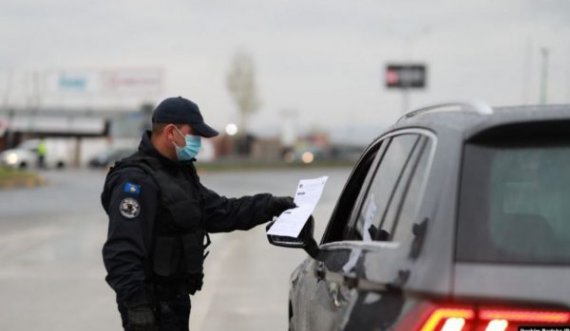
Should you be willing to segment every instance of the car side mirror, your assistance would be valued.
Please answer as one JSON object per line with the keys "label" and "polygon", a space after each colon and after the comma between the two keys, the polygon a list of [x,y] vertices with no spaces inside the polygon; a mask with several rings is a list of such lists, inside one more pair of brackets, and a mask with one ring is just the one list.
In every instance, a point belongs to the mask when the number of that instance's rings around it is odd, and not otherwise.
{"label": "car side mirror", "polygon": [[[267,235],[269,242],[273,245],[281,247],[296,248],[301,248],[305,250],[311,257],[318,260],[320,250],[314,238],[314,220],[312,216],[311,216],[305,224],[298,237],[279,236],[271,235]],[[266,227],[266,232],[271,228],[275,221],[271,221]]]}

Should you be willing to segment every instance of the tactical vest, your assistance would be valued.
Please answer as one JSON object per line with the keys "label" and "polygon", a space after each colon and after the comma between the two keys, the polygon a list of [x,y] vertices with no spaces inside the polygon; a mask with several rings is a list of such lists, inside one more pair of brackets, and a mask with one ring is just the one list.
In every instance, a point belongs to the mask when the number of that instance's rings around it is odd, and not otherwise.
{"label": "tactical vest", "polygon": [[[192,294],[201,289],[203,277],[203,263],[208,253],[206,249],[210,243],[210,238],[203,228],[203,200],[198,186],[194,186],[179,170],[171,170],[166,168],[156,159],[137,154],[117,163],[111,170],[111,172],[128,167],[137,167],[152,177],[159,190],[160,204],[162,208],[158,208],[153,231],[150,261],[150,265],[146,266],[148,277],[158,283],[175,284],[184,286],[187,292]],[[196,177],[195,184],[199,183],[196,174],[190,174]]]}

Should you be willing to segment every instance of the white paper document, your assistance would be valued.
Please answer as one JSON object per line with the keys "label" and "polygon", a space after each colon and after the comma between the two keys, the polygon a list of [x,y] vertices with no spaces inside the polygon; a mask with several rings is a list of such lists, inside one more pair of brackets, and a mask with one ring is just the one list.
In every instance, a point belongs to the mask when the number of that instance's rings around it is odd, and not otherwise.
{"label": "white paper document", "polygon": [[323,177],[312,179],[306,179],[300,180],[297,189],[294,200],[297,207],[285,211],[278,217],[276,221],[267,233],[270,235],[294,237],[297,237],[305,224],[313,212],[320,198],[326,182],[329,176],[323,176]]}

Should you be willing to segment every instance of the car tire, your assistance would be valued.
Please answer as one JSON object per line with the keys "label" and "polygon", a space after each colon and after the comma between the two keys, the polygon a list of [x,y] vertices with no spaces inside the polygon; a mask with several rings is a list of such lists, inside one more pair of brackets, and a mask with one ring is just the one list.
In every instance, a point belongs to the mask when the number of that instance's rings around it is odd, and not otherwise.
{"label": "car tire", "polygon": [[27,169],[28,165],[27,166],[27,162],[21,162],[19,165],[19,169]]}
{"label": "car tire", "polygon": [[65,168],[65,162],[61,161],[58,161],[56,164],[56,168],[60,170]]}

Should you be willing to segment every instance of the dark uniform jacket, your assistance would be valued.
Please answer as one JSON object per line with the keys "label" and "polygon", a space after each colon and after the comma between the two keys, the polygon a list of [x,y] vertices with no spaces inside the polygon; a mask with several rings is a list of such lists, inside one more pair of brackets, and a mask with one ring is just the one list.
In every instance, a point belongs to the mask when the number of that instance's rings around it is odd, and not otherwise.
{"label": "dark uniform jacket", "polygon": [[[200,289],[204,254],[203,241],[207,239],[207,233],[224,232],[236,230],[247,230],[272,218],[266,213],[267,205],[272,196],[268,194],[261,194],[239,198],[226,198],[203,186],[200,181],[192,162],[183,163],[171,160],[161,155],[150,142],[151,133],[147,132],[143,136],[138,152],[117,164],[108,174],[101,198],[103,206],[109,217],[108,237],[103,249],[103,259],[108,274],[105,281],[116,291],[118,303],[133,299],[148,298],[148,284],[188,285],[189,280],[200,284],[189,284],[188,294]],[[161,175],[154,177],[152,173]]]}

